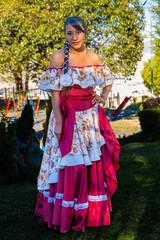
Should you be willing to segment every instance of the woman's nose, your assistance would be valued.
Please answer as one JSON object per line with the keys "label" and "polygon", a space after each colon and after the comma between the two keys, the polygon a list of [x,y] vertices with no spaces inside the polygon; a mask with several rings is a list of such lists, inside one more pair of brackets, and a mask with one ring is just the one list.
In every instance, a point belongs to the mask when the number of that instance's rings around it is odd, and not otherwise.
{"label": "woman's nose", "polygon": [[73,40],[76,40],[78,38],[76,33],[73,33]]}

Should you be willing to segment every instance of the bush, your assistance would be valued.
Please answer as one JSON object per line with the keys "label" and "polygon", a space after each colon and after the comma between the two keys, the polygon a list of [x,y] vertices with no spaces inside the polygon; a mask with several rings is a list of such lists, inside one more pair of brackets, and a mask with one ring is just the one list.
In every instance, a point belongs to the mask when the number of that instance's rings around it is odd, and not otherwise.
{"label": "bush", "polygon": [[[38,146],[34,152],[35,148],[31,145],[29,149],[29,143],[20,142],[18,137],[16,136],[16,132],[19,125],[19,132],[22,128],[22,134],[20,131],[19,134],[21,136],[25,133],[30,131],[33,124],[31,116],[31,108],[24,113],[26,114],[22,113],[23,118],[25,116],[26,121],[24,126],[27,126],[28,131],[23,129],[23,121],[20,120],[20,125],[18,120],[13,121],[11,118],[7,117],[5,119],[5,115],[3,111],[1,111],[0,130],[0,166],[0,182],[8,184],[13,183],[18,181],[22,183],[27,182],[35,182],[38,174],[39,165],[41,161],[42,155],[42,150],[40,150]],[[32,159],[28,159],[29,150],[31,151],[31,155],[36,161],[32,163]],[[34,156],[37,154],[39,156]],[[26,113],[29,112],[29,114]]]}
{"label": "bush", "polygon": [[142,101],[146,100],[147,98],[148,100],[148,96],[147,95],[143,95],[142,97]]}
{"label": "bush", "polygon": [[160,109],[145,109],[147,110],[140,111],[138,114],[141,126],[143,133],[149,136],[152,136],[154,140],[156,140],[160,139]]}
{"label": "bush", "polygon": [[138,103],[137,102],[137,97],[134,97],[133,100],[134,104]]}
{"label": "bush", "polygon": [[160,110],[160,98],[149,98],[151,99],[147,99],[147,100],[143,102],[143,110],[148,109],[155,109],[159,108]]}
{"label": "bush", "polygon": [[12,178],[17,174],[18,170],[18,164],[14,154],[16,151],[16,141],[13,137],[13,131],[11,130],[13,126],[13,130],[14,129],[16,125],[16,122],[11,122],[10,118],[6,117],[5,119],[5,116],[3,112],[1,112],[2,118],[1,116],[0,129],[0,167],[0,176],[9,176]]}
{"label": "bush", "polygon": [[29,136],[33,127],[34,122],[32,106],[28,103],[25,107],[23,111],[22,112],[21,116],[18,121],[17,126],[17,136],[21,142],[26,143],[27,143],[27,142],[29,138]]}

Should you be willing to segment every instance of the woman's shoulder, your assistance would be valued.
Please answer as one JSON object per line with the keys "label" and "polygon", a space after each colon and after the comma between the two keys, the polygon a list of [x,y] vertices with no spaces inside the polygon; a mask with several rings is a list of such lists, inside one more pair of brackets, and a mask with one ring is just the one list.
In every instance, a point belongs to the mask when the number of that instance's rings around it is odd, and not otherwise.
{"label": "woman's shoulder", "polygon": [[54,52],[53,53],[51,56],[50,67],[62,67],[64,64],[64,55],[65,57],[64,49],[59,49],[61,50],[58,50]]}
{"label": "woman's shoulder", "polygon": [[96,53],[89,50],[88,53],[88,55],[94,66],[95,65],[99,65],[103,63],[103,61],[101,57]]}

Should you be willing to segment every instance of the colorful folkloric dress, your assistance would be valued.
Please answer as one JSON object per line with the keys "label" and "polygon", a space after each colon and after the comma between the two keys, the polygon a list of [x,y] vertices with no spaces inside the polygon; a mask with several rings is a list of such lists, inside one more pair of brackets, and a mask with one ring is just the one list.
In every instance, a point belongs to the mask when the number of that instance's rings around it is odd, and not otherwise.
{"label": "colorful folkloric dress", "polygon": [[67,95],[63,93],[61,83],[61,78],[63,74],[64,67],[54,68],[49,68],[41,78],[39,88],[47,91],[56,90],[60,91],[60,106],[63,118],[61,138],[60,136],[60,143],[54,133],[55,123],[54,113],[52,109],[50,117],[47,136],[44,153],[38,177],[38,197],[35,214],[40,216],[40,223],[45,224],[50,228],[59,229],[63,234],[72,228],[78,231],[84,231],[86,226],[93,226],[110,225],[110,212],[112,209],[110,200],[117,187],[116,171],[119,167],[118,161],[120,150],[120,146],[106,117],[104,110],[97,104],[92,104],[92,94],[96,86],[104,87],[112,84],[112,76],[109,68],[107,64],[103,63],[104,64],[79,67],[71,66],[68,67],[68,76],[73,80],[69,91]]}

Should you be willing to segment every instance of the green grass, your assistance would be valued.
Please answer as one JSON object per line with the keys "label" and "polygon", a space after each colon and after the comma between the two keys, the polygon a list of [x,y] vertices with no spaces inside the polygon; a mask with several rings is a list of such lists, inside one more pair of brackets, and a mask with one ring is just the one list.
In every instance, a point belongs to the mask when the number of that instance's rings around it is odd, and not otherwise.
{"label": "green grass", "polygon": [[1,185],[0,188],[0,223],[1,233],[0,240],[7,240],[71,240],[92,240],[153,240],[160,239],[160,227],[159,223],[160,205],[160,190],[159,183],[160,161],[160,143],[132,143],[122,147],[121,155],[119,160],[120,168],[117,173],[118,184],[118,188],[111,200],[113,209],[111,213],[111,225],[91,228],[86,228],[86,232],[76,232],[73,230],[65,234],[60,233],[57,231],[43,227],[38,224],[39,217],[34,216],[34,212],[37,198],[36,184],[12,185]]}

